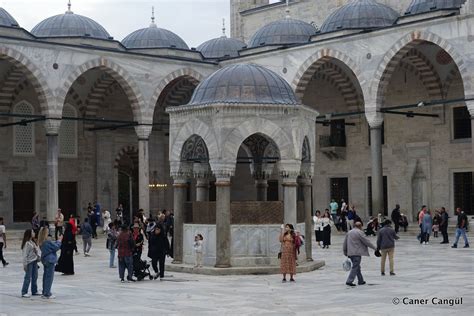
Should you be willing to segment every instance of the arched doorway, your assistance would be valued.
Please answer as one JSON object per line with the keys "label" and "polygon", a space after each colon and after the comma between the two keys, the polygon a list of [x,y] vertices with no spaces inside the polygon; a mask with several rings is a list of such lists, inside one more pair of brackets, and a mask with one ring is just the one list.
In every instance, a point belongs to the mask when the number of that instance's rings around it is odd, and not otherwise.
{"label": "arched doorway", "polygon": [[131,224],[131,220],[137,211],[138,209],[138,150],[134,147],[129,146],[121,151],[120,157],[116,162],[116,167],[118,175],[118,198],[117,205],[122,204],[124,211],[124,221]]}

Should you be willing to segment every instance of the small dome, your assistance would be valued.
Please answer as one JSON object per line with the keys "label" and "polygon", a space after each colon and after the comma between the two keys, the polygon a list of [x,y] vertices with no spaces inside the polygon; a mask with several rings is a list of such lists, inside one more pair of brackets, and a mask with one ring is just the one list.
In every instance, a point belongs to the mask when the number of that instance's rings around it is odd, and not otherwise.
{"label": "small dome", "polygon": [[429,12],[432,11],[444,9],[458,9],[462,7],[466,0],[413,0],[408,8],[405,13],[405,15],[411,15]]}
{"label": "small dome", "polygon": [[399,14],[391,8],[385,5],[379,3],[374,0],[352,0],[351,2],[339,8],[330,15],[321,26],[320,31],[321,33],[325,33],[342,30],[355,29],[369,29],[385,27],[393,25],[399,17]]}
{"label": "small dome", "polygon": [[34,27],[31,32],[34,36],[43,38],[58,37],[89,37],[99,39],[111,39],[111,37],[107,31],[98,23],[87,17],[75,14],[69,9],[66,13],[54,16],[46,19]]}
{"label": "small dome", "polygon": [[18,27],[19,25],[18,23],[5,9],[1,8],[0,9],[0,26],[14,27]]}
{"label": "small dome", "polygon": [[286,17],[288,18],[269,23],[258,30],[252,37],[249,42],[249,47],[252,48],[265,45],[278,44],[290,44],[305,43],[309,41],[311,37],[316,34],[316,28],[312,25],[303,21],[293,19]]}
{"label": "small dome", "polygon": [[127,36],[122,40],[122,44],[129,49],[136,49],[159,48],[175,48],[184,49],[188,50],[189,48],[183,39],[174,33],[168,30],[157,27],[153,22],[150,27],[137,30],[133,32]]}
{"label": "small dome", "polygon": [[239,57],[239,51],[246,47],[245,43],[239,40],[231,38],[227,38],[225,35],[218,38],[213,39],[209,40],[198,46],[197,50],[201,52],[205,58],[214,58],[235,57]]}
{"label": "small dome", "polygon": [[239,64],[228,66],[217,71],[201,82],[195,90],[189,105],[197,105],[223,103],[227,104],[232,103],[255,104],[269,104],[294,105],[298,104],[295,94],[289,84],[281,77],[275,73],[261,66],[253,64]]}

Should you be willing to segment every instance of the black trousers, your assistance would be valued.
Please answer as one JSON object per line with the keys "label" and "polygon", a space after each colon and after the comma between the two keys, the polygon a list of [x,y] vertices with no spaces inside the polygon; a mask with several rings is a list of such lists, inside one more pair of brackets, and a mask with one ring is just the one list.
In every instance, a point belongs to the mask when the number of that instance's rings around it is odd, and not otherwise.
{"label": "black trousers", "polygon": [[[165,255],[163,255],[161,256],[152,258],[152,267],[155,273],[159,273],[157,272],[159,271],[160,279],[164,277],[165,265]],[[158,269],[158,262],[159,264],[159,270]]]}
{"label": "black trousers", "polygon": [[55,226],[55,239],[58,240],[58,235],[63,235],[63,227],[61,226]]}
{"label": "black trousers", "polygon": [[2,264],[6,264],[6,262],[3,256],[3,249],[4,243],[2,242],[0,242],[0,262],[1,260]]}
{"label": "black trousers", "polygon": [[400,225],[398,220],[394,220],[395,230],[396,233],[400,232],[399,231],[399,227]]}
{"label": "black trousers", "polygon": [[93,238],[97,238],[97,225],[93,224],[95,225],[91,225],[92,227],[92,236]]}
{"label": "black trousers", "polygon": [[441,227],[440,227],[443,238],[443,242],[445,243],[449,243],[448,234],[447,229],[448,231],[448,227],[447,226],[443,226]]}

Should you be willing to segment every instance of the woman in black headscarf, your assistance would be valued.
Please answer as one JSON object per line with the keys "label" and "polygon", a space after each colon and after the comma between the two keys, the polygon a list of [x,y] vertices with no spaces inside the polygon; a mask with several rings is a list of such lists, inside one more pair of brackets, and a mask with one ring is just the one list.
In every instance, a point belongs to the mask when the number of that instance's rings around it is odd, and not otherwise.
{"label": "woman in black headscarf", "polygon": [[73,255],[75,247],[75,240],[74,236],[72,232],[72,226],[70,223],[66,223],[66,226],[61,247],[61,252],[60,257],[54,271],[61,272],[65,275],[74,275],[74,268]]}

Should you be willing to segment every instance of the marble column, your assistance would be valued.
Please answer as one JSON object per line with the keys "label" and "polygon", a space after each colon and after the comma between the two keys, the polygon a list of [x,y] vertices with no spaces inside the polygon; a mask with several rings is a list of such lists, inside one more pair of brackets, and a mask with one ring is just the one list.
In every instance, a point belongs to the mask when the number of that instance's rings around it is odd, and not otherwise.
{"label": "marble column", "polygon": [[59,206],[58,197],[58,182],[59,180],[58,173],[59,142],[58,137],[61,121],[58,119],[47,119],[45,122],[46,135],[47,141],[47,201],[47,208],[47,219],[50,223],[54,222],[56,213]]}
{"label": "marble column", "polygon": [[296,230],[297,218],[297,190],[298,186],[297,181],[297,176],[291,177],[284,177],[282,185],[283,187],[284,212],[284,224],[288,223],[293,225]]}
{"label": "marble column", "polygon": [[[470,101],[466,102],[468,109],[471,119],[471,144],[472,150],[471,154],[472,166],[471,166],[474,170],[474,101]],[[473,6],[474,8],[474,5],[472,5]]]}
{"label": "marble column", "polygon": [[384,204],[383,185],[383,176],[382,153],[382,124],[370,125],[371,152],[372,180],[372,215],[376,215],[380,212],[383,213]]}
{"label": "marble column", "polygon": [[188,186],[186,178],[175,178],[173,186],[174,192],[174,223],[173,246],[173,253],[174,259],[172,263],[177,264],[183,263],[183,231],[184,217],[186,196],[187,186]]}
{"label": "marble column", "polygon": [[313,231],[312,226],[313,228],[312,219],[312,183],[311,178],[300,178],[300,184],[303,189],[304,206],[305,226],[305,247],[306,257],[307,261],[313,261],[312,256],[312,239]]}
{"label": "marble column", "polygon": [[268,182],[268,180],[266,179],[257,179],[256,181],[255,179],[255,183],[257,194],[257,201],[267,201]]}
{"label": "marble column", "polygon": [[138,176],[138,180],[139,208],[144,210],[145,214],[150,215],[150,203],[149,180],[149,137],[152,130],[152,126],[146,125],[140,125],[135,128],[138,136]]}
{"label": "marble column", "polygon": [[230,176],[220,176],[216,175],[216,189],[217,193],[216,202],[216,261],[215,268],[226,268],[231,267],[231,219],[230,204],[231,182]]}
{"label": "marble column", "polygon": [[201,177],[196,179],[196,201],[201,202],[208,201],[209,199],[209,178],[203,178]]}

